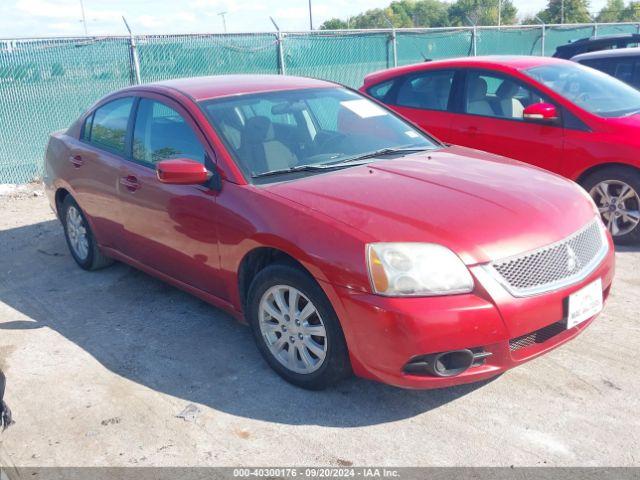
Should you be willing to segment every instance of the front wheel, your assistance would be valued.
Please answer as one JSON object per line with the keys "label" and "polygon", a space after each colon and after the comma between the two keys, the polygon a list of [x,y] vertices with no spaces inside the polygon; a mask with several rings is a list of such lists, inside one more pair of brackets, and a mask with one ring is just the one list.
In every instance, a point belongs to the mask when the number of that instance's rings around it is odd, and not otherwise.
{"label": "front wheel", "polygon": [[629,168],[619,167],[611,167],[596,172],[588,176],[582,184],[584,188],[588,191],[596,204],[604,222],[617,244],[635,244],[640,243],[640,172]]}
{"label": "front wheel", "polygon": [[300,387],[315,390],[322,389],[334,384],[350,373],[350,365],[346,343],[337,317],[329,301],[320,287],[308,274],[295,267],[277,264],[269,266],[257,274],[250,288],[247,310],[247,314],[258,348],[271,367],[286,380]]}

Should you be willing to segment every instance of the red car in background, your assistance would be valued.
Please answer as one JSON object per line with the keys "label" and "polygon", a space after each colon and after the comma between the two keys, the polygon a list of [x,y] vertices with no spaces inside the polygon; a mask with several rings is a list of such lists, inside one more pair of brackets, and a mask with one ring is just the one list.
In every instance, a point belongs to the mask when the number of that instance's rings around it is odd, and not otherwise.
{"label": "red car in background", "polygon": [[556,175],[501,157],[461,147],[447,147],[361,94],[324,81],[291,77],[255,75],[185,79],[128,88],[107,96],[81,116],[68,130],[53,134],[47,147],[44,181],[48,198],[62,223],[71,255],[81,268],[94,270],[119,260],[158,277],[225,310],[250,325],[260,352],[277,373],[292,383],[307,388],[322,388],[335,382],[353,370],[357,375],[408,388],[434,388],[486,379],[544,353],[576,336],[596,317],[609,293],[614,273],[613,244],[590,197],[577,185]]}
{"label": "red car in background", "polygon": [[616,242],[628,244],[640,242],[640,92],[604,73],[561,59],[538,57],[504,57],[497,56],[453,59],[406,66],[371,74],[365,78],[362,90],[445,142],[498,154],[541,167],[576,181],[591,194]]}

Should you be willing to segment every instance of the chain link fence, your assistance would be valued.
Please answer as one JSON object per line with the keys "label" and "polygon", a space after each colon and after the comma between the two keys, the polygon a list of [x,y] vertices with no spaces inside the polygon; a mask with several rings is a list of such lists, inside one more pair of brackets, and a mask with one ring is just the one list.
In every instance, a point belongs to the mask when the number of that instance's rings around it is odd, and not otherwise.
{"label": "chain link fence", "polygon": [[[303,75],[330,80],[357,88],[367,73],[395,66],[451,57],[494,54],[552,55],[557,45],[588,36],[640,32],[639,24],[592,24],[587,25],[564,25],[378,30],[363,30],[233,34],[151,35],[129,37],[100,37],[0,40],[0,183],[21,183],[38,178],[41,173],[44,151],[49,133],[66,127],[94,102],[111,91],[136,83],[138,77],[142,83],[181,77],[239,73]],[[137,62],[132,54],[132,42],[137,50]]]}

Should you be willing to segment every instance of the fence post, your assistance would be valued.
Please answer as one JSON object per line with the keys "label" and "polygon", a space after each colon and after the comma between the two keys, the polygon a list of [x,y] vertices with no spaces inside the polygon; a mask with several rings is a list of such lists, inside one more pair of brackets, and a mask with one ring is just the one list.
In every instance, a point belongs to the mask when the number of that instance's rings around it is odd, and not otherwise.
{"label": "fence post", "polygon": [[398,64],[397,59],[397,50],[396,31],[395,27],[388,17],[383,14],[383,20],[387,23],[391,30],[390,38],[392,45],[392,51],[393,67],[397,67]]}
{"label": "fence post", "polygon": [[477,26],[474,24],[472,31],[472,37],[473,55],[476,56],[477,56]]}
{"label": "fence post", "polygon": [[131,83],[137,85],[141,84],[140,64],[139,59],[135,38],[124,16],[122,18],[129,33],[130,49],[130,79]]}
{"label": "fence post", "polygon": [[597,37],[598,35],[598,25],[599,24],[595,23],[593,25],[593,37]]}
{"label": "fence post", "polygon": [[541,56],[545,56],[545,48],[546,28],[546,24],[541,20],[539,16],[535,16],[535,20],[537,20],[541,25],[542,30],[541,41]]}
{"label": "fence post", "polygon": [[392,52],[393,54],[393,66],[396,67],[398,66],[397,47],[397,35],[396,30],[394,27],[391,31]]}
{"label": "fence post", "polygon": [[269,18],[276,29],[276,40],[278,60],[278,73],[281,75],[286,75],[286,72],[284,56],[284,34],[280,31],[279,27],[271,15]]}

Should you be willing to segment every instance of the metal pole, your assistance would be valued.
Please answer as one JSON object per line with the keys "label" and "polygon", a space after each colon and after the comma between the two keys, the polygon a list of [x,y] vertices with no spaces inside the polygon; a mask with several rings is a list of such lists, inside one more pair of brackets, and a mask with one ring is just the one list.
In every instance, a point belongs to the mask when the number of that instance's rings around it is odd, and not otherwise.
{"label": "metal pole", "polygon": [[502,26],[501,25],[501,0],[498,0],[498,27]]}
{"label": "metal pole", "polygon": [[88,36],[88,30],[87,25],[85,12],[83,0],[80,0],[80,4],[82,17],[82,21],[84,28],[85,36]]}
{"label": "metal pole", "polygon": [[466,20],[468,21],[471,26],[472,24],[472,48],[473,56],[477,56],[477,27],[475,23],[471,21],[470,17],[467,15],[465,15]]}
{"label": "metal pole", "polygon": [[596,21],[593,26],[593,36],[596,37],[598,36],[598,26]]}
{"label": "metal pole", "polygon": [[387,16],[383,14],[384,19],[391,29],[391,35],[390,37],[392,45],[392,56],[393,66],[396,67],[398,66],[397,47],[397,41],[396,30],[393,24]]}
{"label": "metal pole", "polygon": [[285,63],[284,56],[284,36],[281,32],[277,24],[274,19],[270,15],[270,19],[277,31],[276,37],[277,41],[278,67],[280,75],[286,75]]}
{"label": "metal pole", "polygon": [[561,24],[564,24],[564,0],[561,0]]}
{"label": "metal pole", "polygon": [[122,18],[129,33],[130,37],[130,64],[133,69],[132,82],[134,84],[141,84],[140,64],[138,54],[135,38],[124,16]]}
{"label": "metal pole", "polygon": [[312,7],[311,0],[308,0],[309,12],[309,20],[310,30],[313,30],[312,10]]}
{"label": "metal pole", "polygon": [[541,55],[545,57],[545,43],[546,31],[546,27],[545,23],[541,20],[539,16],[536,16],[535,19],[540,23],[542,28],[541,45]]}
{"label": "metal pole", "polygon": [[225,11],[223,12],[218,13],[219,16],[221,16],[223,25],[223,29],[224,33],[227,33],[226,19],[225,16],[227,12]]}

